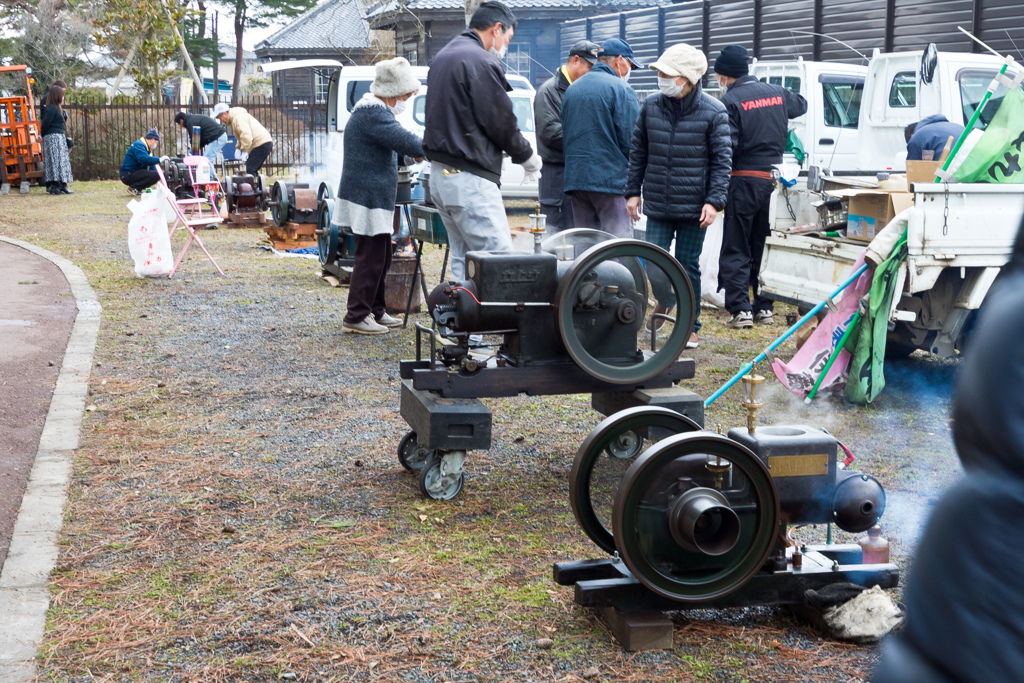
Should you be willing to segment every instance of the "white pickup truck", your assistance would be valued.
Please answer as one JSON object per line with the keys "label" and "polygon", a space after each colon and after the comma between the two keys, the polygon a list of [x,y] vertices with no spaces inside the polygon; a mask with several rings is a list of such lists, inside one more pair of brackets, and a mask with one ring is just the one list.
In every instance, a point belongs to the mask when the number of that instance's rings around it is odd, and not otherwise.
{"label": "white pickup truck", "polygon": [[[897,290],[903,294],[894,298],[887,351],[891,355],[905,355],[919,348],[944,357],[953,357],[962,349],[976,314],[1001,267],[1008,261],[1024,211],[1024,185],[914,183],[914,203],[904,216],[908,221],[908,257],[900,269]],[[1003,62],[993,56],[959,53],[928,51],[873,55],[860,102],[856,141],[857,163],[853,170],[904,170],[906,151],[903,127],[939,112],[951,121],[966,124]],[[848,275],[866,243],[848,239],[793,232],[794,226],[817,214],[808,207],[822,197],[798,183],[784,198],[777,196],[774,227],[767,241],[759,278],[762,292],[770,298],[808,308],[824,300]],[[986,125],[1006,89],[1001,85],[977,126]],[[807,117],[822,107],[811,102],[821,91],[801,88],[810,105]],[[867,188],[877,181],[870,173],[859,178]]]}

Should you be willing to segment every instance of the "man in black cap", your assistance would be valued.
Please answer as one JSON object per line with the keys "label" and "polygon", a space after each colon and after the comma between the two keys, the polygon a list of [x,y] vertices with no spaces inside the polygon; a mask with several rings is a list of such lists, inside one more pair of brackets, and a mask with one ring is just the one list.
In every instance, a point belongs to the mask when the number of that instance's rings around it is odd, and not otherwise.
{"label": "man in black cap", "polygon": [[[771,172],[772,166],[780,164],[788,135],[788,120],[803,115],[807,110],[806,99],[781,87],[761,82],[748,73],[747,50],[738,44],[724,47],[713,65],[716,76],[725,92],[721,99],[729,115],[733,154],[719,267],[719,284],[726,292],[726,307],[732,316],[726,325],[731,328],[751,328],[754,323],[773,324],[772,301],[758,294],[758,278],[765,241],[770,232],[769,206],[774,184]],[[752,306],[748,290],[753,287],[754,301]]]}
{"label": "man in black cap", "polygon": [[572,208],[575,226],[599,229],[621,238],[632,238],[632,220],[628,213],[624,196],[632,134],[640,109],[637,94],[627,83],[631,69],[644,68],[635,61],[632,48],[622,39],[608,39],[602,46],[598,61],[589,72],[566,91],[562,103],[562,119],[565,162],[564,190],[572,195]]}
{"label": "man in black cap", "polygon": [[539,198],[542,210],[547,216],[547,226],[554,232],[574,227],[571,200],[565,193],[563,187],[565,164],[564,160],[561,112],[563,95],[570,85],[589,72],[598,59],[600,45],[583,39],[572,46],[566,64],[560,67],[555,75],[539,87],[534,102],[537,150],[544,163],[539,184]]}

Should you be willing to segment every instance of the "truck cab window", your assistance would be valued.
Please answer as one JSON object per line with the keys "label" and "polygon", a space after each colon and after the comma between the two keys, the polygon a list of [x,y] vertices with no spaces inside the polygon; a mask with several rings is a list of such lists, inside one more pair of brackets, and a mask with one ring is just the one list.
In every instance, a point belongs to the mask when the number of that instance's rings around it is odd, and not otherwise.
{"label": "truck cab window", "polygon": [[358,81],[350,81],[347,86],[346,102],[347,110],[351,112],[364,94],[368,93],[372,82],[371,80],[362,80]]}
{"label": "truck cab window", "polygon": [[419,95],[414,98],[413,105],[413,119],[415,123],[421,126],[425,126],[425,105],[426,99],[425,95]]}
{"label": "truck cab window", "polygon": [[822,86],[825,126],[857,129],[864,84],[864,80],[848,77],[829,77],[824,75],[819,79]]}
{"label": "truck cab window", "polygon": [[759,78],[760,82],[781,86],[793,93],[800,94],[801,78],[797,76],[768,76]]}
{"label": "truck cab window", "polygon": [[889,106],[895,108],[907,108],[916,106],[916,72],[899,72],[894,76],[889,95]]}
{"label": "truck cab window", "polygon": [[[977,108],[993,78],[998,72],[994,70],[965,70],[957,73],[957,79],[961,96],[963,124],[966,125]],[[1007,87],[1000,83],[982,112],[975,126],[978,129],[985,129],[997,111],[1007,92]]]}

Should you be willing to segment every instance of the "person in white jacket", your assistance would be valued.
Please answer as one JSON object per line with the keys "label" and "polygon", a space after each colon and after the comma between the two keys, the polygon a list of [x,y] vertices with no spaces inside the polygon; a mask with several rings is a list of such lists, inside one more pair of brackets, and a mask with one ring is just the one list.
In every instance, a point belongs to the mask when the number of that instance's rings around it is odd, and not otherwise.
{"label": "person in white jacket", "polygon": [[267,129],[242,107],[230,107],[225,103],[219,103],[213,107],[213,116],[230,129],[236,139],[236,148],[246,154],[246,173],[254,175],[258,172],[269,156],[273,147],[272,139]]}

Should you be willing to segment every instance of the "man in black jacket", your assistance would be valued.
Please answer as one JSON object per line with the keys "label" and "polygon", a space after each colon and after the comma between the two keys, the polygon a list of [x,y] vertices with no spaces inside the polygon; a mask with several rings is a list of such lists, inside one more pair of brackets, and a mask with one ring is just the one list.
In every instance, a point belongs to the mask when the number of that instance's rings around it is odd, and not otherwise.
{"label": "man in black jacket", "polygon": [[[707,69],[707,59],[703,53],[687,44],[678,44],[668,48],[650,68],[658,73],[659,93],[649,96],[641,106],[632,138],[625,194],[628,213],[633,220],[640,220],[641,190],[643,197],[643,211],[648,217],[646,236],[648,241],[668,251],[675,240],[675,256],[686,272],[699,299],[701,274],[699,264],[706,228],[713,223],[726,203],[732,154],[728,116],[722,104],[702,92],[700,81]],[[666,314],[676,305],[675,295],[651,272],[651,281],[658,304],[655,313]],[[698,303],[687,348],[697,348],[700,325]],[[660,329],[664,320],[652,318],[647,327]]]}
{"label": "man in black jacket", "polygon": [[500,179],[503,151],[526,170],[528,179],[533,180],[543,164],[520,131],[512,103],[506,92],[512,89],[505,77],[501,62],[518,22],[507,6],[496,0],[487,0],[472,15],[468,29],[450,41],[435,57],[431,64],[425,111],[424,153],[431,162],[431,196],[446,227],[451,254],[452,276],[464,280],[465,254],[469,251],[511,251],[511,235],[500,190]]}
{"label": "man in black jacket", "polygon": [[[726,324],[732,328],[751,328],[754,322],[773,325],[772,301],[758,294],[758,277],[766,238],[770,232],[769,205],[774,186],[771,170],[773,165],[781,164],[788,133],[788,120],[804,114],[807,110],[806,99],[781,87],[761,82],[748,74],[747,50],[738,44],[724,47],[713,66],[719,83],[726,91],[721,100],[728,110],[732,140],[732,165],[719,266],[719,285],[726,290],[726,308],[733,315]],[[751,286],[754,294],[753,307],[747,291]]]}
{"label": "man in black jacket", "polygon": [[191,136],[194,127],[198,126],[200,130],[199,146],[203,151],[203,156],[209,160],[212,168],[215,164],[217,155],[228,141],[227,133],[217,120],[201,114],[186,114],[179,111],[174,118],[174,122],[187,132],[190,148],[192,143]]}
{"label": "man in black jacket", "polygon": [[537,151],[543,161],[544,166],[539,183],[539,198],[542,209],[547,217],[546,224],[556,232],[574,227],[570,196],[564,193],[564,161],[561,110],[563,96],[568,86],[590,71],[592,65],[597,62],[600,46],[593,42],[584,40],[572,45],[567,63],[559,68],[556,74],[541,85],[536,94],[534,104],[537,144]]}

